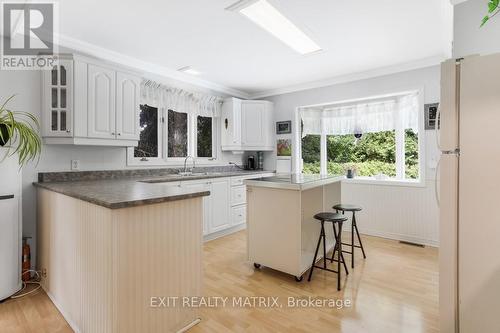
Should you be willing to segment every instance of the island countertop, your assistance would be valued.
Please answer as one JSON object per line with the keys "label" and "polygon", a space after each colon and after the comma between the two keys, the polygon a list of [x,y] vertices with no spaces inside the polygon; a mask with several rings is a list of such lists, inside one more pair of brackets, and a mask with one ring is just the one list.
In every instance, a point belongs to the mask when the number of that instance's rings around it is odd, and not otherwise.
{"label": "island countertop", "polygon": [[346,176],[330,175],[326,175],[294,174],[279,174],[272,177],[267,177],[245,180],[245,184],[252,186],[296,190],[305,190],[325,185],[342,181]]}

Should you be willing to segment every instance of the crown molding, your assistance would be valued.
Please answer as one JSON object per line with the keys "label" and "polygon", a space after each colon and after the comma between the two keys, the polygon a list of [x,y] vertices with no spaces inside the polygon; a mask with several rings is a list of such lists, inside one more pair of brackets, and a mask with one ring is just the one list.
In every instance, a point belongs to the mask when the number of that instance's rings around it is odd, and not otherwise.
{"label": "crown molding", "polygon": [[89,43],[74,38],[59,34],[57,37],[60,46],[95,57],[99,58],[142,71],[147,77],[147,73],[179,81],[188,84],[215,91],[223,93],[228,95],[245,99],[251,99],[248,93],[199,78],[177,71],[167,67],[148,62],[143,61],[133,57],[127,56],[121,53],[117,52]]}
{"label": "crown molding", "polygon": [[305,83],[282,88],[274,89],[250,94],[250,99],[255,99],[296,92],[306,90],[325,87],[345,83],[367,79],[409,71],[438,65],[443,61],[449,58],[448,56],[440,55],[419,60],[407,63],[400,64],[393,66],[380,68],[368,71],[344,75],[322,80]]}

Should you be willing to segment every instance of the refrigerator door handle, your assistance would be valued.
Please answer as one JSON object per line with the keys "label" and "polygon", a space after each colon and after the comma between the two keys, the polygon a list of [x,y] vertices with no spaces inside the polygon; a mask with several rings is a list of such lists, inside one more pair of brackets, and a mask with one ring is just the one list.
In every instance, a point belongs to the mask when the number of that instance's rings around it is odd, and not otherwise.
{"label": "refrigerator door handle", "polygon": [[436,167],[435,176],[434,186],[435,196],[438,208],[439,206],[440,208],[440,198],[438,184],[438,180],[441,161],[442,156],[439,157]]}
{"label": "refrigerator door handle", "polygon": [[436,142],[438,149],[438,150],[442,151],[442,149],[440,139],[440,124],[441,108],[441,104],[439,104],[437,108],[436,118],[435,127],[435,134]]}

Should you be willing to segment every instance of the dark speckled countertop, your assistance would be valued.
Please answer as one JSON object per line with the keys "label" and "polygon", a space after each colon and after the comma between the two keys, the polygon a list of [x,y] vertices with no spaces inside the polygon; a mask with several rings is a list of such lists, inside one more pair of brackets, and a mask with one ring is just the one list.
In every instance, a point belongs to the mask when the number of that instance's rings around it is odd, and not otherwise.
{"label": "dark speckled countertop", "polygon": [[142,175],[128,178],[116,179],[83,180],[63,181],[49,181],[32,183],[34,186],[46,189],[111,209],[123,208],[192,198],[211,195],[209,191],[201,191],[193,189],[189,189],[177,186],[172,186],[171,182],[188,181],[193,180],[226,177],[257,175],[265,173],[269,173],[269,171],[225,171],[220,172],[214,172],[198,173],[191,176],[180,176],[175,174],[163,175]]}

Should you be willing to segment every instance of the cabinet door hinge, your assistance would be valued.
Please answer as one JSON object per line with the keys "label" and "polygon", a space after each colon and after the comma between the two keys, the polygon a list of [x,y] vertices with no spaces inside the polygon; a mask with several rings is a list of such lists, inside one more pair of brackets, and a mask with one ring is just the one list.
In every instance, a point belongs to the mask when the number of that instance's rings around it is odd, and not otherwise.
{"label": "cabinet door hinge", "polygon": [[165,119],[162,115],[161,120],[162,121],[160,122],[165,123]]}

